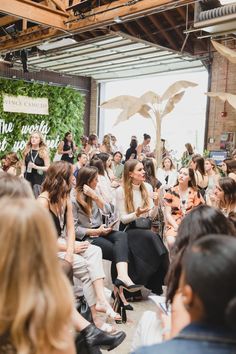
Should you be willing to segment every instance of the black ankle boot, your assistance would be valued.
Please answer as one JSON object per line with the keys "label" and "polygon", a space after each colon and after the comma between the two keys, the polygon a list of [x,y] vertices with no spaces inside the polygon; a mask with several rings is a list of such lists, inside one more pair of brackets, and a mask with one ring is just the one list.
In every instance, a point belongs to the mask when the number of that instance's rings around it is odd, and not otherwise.
{"label": "black ankle boot", "polygon": [[84,329],[83,329],[77,337],[76,342],[77,354],[84,354],[84,352],[80,350],[82,350],[81,345],[85,344],[86,347],[87,345],[88,353],[95,354],[101,353],[99,348],[110,351],[111,350],[115,348],[122,343],[126,336],[126,334],[122,331],[118,332],[114,334],[109,334],[99,329],[95,326],[91,324]]}

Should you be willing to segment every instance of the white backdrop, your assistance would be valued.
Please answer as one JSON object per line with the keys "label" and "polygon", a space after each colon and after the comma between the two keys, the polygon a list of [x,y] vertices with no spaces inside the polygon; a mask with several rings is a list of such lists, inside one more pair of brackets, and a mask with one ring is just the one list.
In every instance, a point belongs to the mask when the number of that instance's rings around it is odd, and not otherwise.
{"label": "white backdrop", "polygon": [[[166,145],[168,149],[175,150],[177,155],[181,155],[184,150],[184,144],[188,142],[192,143],[200,154],[203,150],[205,123],[206,97],[204,94],[207,90],[207,85],[208,75],[206,71],[199,71],[201,72],[175,74],[138,79],[120,81],[108,82],[102,85],[102,89],[101,96],[104,101],[120,95],[127,95],[140,96],[147,91],[151,90],[159,94],[164,93],[168,86],[179,80],[184,80],[193,81],[199,85],[196,87],[187,89],[181,101],[178,103],[173,111],[163,119],[162,132],[162,138],[166,139]],[[129,121],[123,122],[116,126],[113,125],[120,111],[120,110],[101,109],[99,132],[100,141],[105,133],[112,133],[118,138],[118,144],[123,146],[124,151],[127,149],[132,135],[136,135],[140,143],[143,137],[143,133],[148,133],[152,138],[152,146],[155,146],[155,135],[153,125],[151,121],[138,115],[133,116]]]}

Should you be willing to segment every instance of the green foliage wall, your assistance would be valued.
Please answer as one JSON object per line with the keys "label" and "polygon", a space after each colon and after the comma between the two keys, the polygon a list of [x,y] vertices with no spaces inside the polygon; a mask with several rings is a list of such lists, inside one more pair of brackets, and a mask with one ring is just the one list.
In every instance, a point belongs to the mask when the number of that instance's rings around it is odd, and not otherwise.
{"label": "green foliage wall", "polygon": [[[66,132],[69,131],[73,132],[75,142],[79,145],[80,137],[83,133],[84,97],[77,91],[69,87],[51,86],[47,84],[29,83],[18,80],[14,80],[0,79],[0,120],[4,120],[6,123],[10,122],[14,123],[14,130],[10,133],[2,133],[0,128],[0,157],[7,152],[11,151],[16,141],[28,140],[29,133],[25,134],[21,133],[22,126],[27,125],[39,124],[40,122],[45,121],[50,129],[46,139],[54,139],[59,136],[61,141]],[[3,94],[6,94],[14,96],[26,96],[34,98],[48,98],[49,115],[41,115],[5,112],[3,110]],[[1,142],[4,138],[7,142],[7,146],[5,151],[1,151]]]}

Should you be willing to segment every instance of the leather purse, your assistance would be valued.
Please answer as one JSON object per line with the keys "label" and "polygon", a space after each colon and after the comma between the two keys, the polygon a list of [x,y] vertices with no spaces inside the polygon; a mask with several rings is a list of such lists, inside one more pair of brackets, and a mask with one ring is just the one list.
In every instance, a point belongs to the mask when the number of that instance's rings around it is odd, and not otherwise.
{"label": "leather purse", "polygon": [[138,218],[127,225],[127,228],[132,229],[144,229],[148,230],[149,229],[150,231],[152,224],[152,222],[150,218],[147,218],[141,217],[139,218]]}

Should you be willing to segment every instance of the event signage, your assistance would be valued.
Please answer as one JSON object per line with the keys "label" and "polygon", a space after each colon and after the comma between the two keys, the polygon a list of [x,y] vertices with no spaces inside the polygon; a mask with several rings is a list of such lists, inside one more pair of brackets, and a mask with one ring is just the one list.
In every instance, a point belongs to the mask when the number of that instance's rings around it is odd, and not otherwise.
{"label": "event signage", "polygon": [[[11,134],[14,130],[14,123],[12,122],[7,122],[3,119],[0,118],[0,152],[3,152],[9,150],[9,149],[8,143],[5,135],[1,141],[1,134]],[[50,131],[50,127],[48,125],[44,120],[37,124],[27,125],[23,125],[21,128],[21,133],[23,137],[23,135],[27,135],[29,136],[32,132],[37,131],[41,132],[45,138]],[[21,151],[25,148],[26,144],[27,141],[25,139],[21,139],[23,140],[15,141],[13,146],[9,148],[11,149],[10,150],[15,152],[20,151]],[[55,148],[58,146],[60,139],[59,135],[54,139],[50,140],[46,138],[46,141],[48,148]]]}
{"label": "event signage", "polygon": [[4,94],[3,97],[3,111],[6,112],[12,112],[23,113],[32,114],[43,115],[47,115],[49,114],[48,109],[48,99],[46,98],[34,98],[26,96],[12,96]]}

